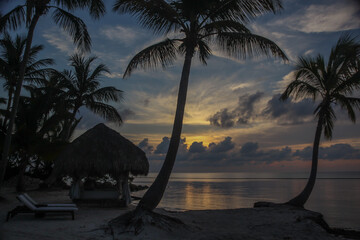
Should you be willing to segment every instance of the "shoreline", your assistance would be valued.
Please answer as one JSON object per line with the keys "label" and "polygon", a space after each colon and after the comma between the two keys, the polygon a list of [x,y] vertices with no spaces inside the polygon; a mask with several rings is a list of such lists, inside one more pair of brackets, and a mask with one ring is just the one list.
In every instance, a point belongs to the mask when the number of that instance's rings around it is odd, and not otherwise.
{"label": "shoreline", "polygon": [[[332,239],[347,239],[336,235],[345,235],[353,237],[352,239],[360,239],[360,233],[351,230],[331,228],[325,229],[321,224],[321,220],[326,224],[320,213],[284,206],[282,207],[244,208],[237,209],[211,210],[167,211],[163,209],[155,209],[157,213],[179,219],[185,225],[175,226],[170,225],[168,229],[157,228],[152,224],[146,224],[144,230],[137,236],[132,233],[122,234],[120,239],[148,240],[153,239],[250,239]],[[67,215],[50,215],[43,218],[34,218],[34,214],[20,214],[6,222],[2,221],[0,240],[37,239],[37,240],[64,239],[94,240],[99,239],[110,240],[114,239],[108,226],[109,221],[127,212],[136,206],[132,205],[128,208],[113,208],[86,206],[79,205],[79,210],[75,215],[75,221]],[[70,202],[66,190],[60,190],[44,191],[34,190],[28,192],[33,198],[42,202],[61,203]],[[15,198],[16,192],[5,192],[7,201],[0,202],[1,218],[5,220],[6,212],[21,204]],[[329,229],[334,232],[329,234]]]}

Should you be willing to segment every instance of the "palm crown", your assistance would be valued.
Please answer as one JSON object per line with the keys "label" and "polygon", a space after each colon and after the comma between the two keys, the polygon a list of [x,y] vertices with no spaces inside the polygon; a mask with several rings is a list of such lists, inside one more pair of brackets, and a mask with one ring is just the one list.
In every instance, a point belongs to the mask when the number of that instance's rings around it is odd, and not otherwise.
{"label": "palm crown", "polygon": [[117,89],[114,87],[100,87],[100,79],[103,73],[110,72],[104,64],[99,64],[93,70],[91,67],[92,63],[96,60],[96,57],[92,57],[86,58],[76,54],[70,57],[70,65],[73,67],[74,71],[70,71],[66,70],[60,73],[56,73],[58,78],[61,80],[62,84],[66,89],[66,96],[69,101],[70,107],[73,116],[70,119],[72,125],[75,120],[75,116],[80,107],[85,106],[98,115],[99,115],[107,120],[116,122],[120,124],[122,121],[121,117],[117,111],[113,106],[106,104],[106,102],[113,101],[118,101],[122,99],[122,91]]}
{"label": "palm crown", "polygon": [[168,150],[163,164],[159,173],[154,182],[139,203],[137,209],[153,210],[161,200],[171,173],[176,157],[182,129],[191,64],[195,52],[202,63],[206,63],[211,54],[211,45],[217,45],[230,56],[238,58],[245,58],[249,56],[264,54],[287,59],[281,49],[273,42],[263,37],[253,34],[243,25],[257,16],[267,12],[275,12],[282,8],[279,0],[195,0],[117,0],[112,10],[122,13],[129,13],[135,16],[142,25],[156,33],[166,35],[173,32],[180,37],[170,39],[168,38],[141,51],[133,57],[124,73],[124,77],[129,76],[136,67],[147,68],[153,68],[159,65],[165,67],[173,63],[179,53],[185,56],[181,76],[174,122]]}
{"label": "palm crown", "polygon": [[90,15],[94,18],[98,18],[105,13],[105,7],[102,1],[96,0],[71,0],[73,1],[65,0],[26,0],[24,5],[19,5],[9,12],[0,18],[0,32],[9,28],[15,30],[24,23],[29,27],[34,17],[48,14],[53,9],[51,16],[54,22],[70,34],[73,39],[75,44],[82,50],[89,51],[91,46],[90,34],[88,34],[86,25],[82,20],[71,13],[74,9],[81,9],[88,8]]}
{"label": "palm crown", "polygon": [[354,97],[353,92],[360,89],[360,44],[356,42],[356,38],[349,35],[343,35],[338,41],[335,47],[331,51],[327,65],[322,55],[318,55],[316,58],[308,57],[300,57],[297,63],[295,71],[295,80],[291,82],[280,98],[284,100],[292,96],[296,99],[311,97],[314,101],[320,97],[320,102],[314,112],[317,118],[322,118],[322,123],[324,126],[324,136],[331,140],[335,117],[334,105],[340,105],[341,108],[346,110],[351,121],[356,122],[356,116],[354,108],[360,109],[360,98]]}
{"label": "palm crown", "polygon": [[256,1],[250,0],[246,1],[232,0],[202,0],[192,1],[188,0],[176,1],[152,0],[118,0],[114,6],[114,10],[120,13],[130,13],[136,16],[141,24],[145,27],[154,31],[155,33],[166,34],[173,32],[181,33],[183,37],[170,39],[166,39],[147,48],[137,54],[130,62],[125,72],[125,77],[130,75],[133,70],[139,66],[143,68],[153,68],[160,64],[164,67],[174,62],[177,53],[184,54],[188,53],[192,56],[196,51],[201,62],[205,64],[211,53],[211,44],[217,45],[226,53],[230,56],[238,58],[245,58],[249,56],[264,54],[288,59],[279,47],[273,42],[263,37],[253,34],[243,25],[257,16],[269,11],[276,12],[282,8],[280,1]]}

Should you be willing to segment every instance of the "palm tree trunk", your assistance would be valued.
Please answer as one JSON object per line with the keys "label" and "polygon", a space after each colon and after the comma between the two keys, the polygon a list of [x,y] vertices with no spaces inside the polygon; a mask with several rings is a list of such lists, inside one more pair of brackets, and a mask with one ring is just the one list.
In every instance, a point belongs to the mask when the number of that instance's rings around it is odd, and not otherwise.
{"label": "palm tree trunk", "polygon": [[3,129],[6,129],[6,125],[8,120],[8,113],[10,112],[12,101],[13,89],[14,88],[10,87],[8,95],[8,101],[6,111],[7,109],[6,114],[4,118],[3,125]]}
{"label": "palm tree trunk", "polygon": [[81,105],[81,101],[79,101],[75,106],[72,114],[70,119],[69,120],[68,125],[66,131],[65,139],[63,140],[68,141],[69,141],[69,140],[71,136],[72,131],[71,130],[73,125],[75,121],[76,115]]}
{"label": "palm tree trunk", "polygon": [[22,85],[24,79],[26,66],[28,61],[34,32],[37,23],[42,13],[36,13],[33,18],[29,27],[24,54],[20,70],[18,82],[16,83],[16,87],[14,96],[13,101],[13,105],[11,111],[10,118],[4,143],[2,155],[2,161],[0,165],[0,190],[2,186],[5,174],[6,168],[8,161],[8,156],[10,148],[13,127],[15,120],[19,103],[20,96]]}
{"label": "palm tree trunk", "polygon": [[18,192],[23,192],[27,189],[25,189],[25,184],[24,177],[27,165],[29,161],[28,156],[27,154],[23,154],[26,156],[24,156],[20,165],[19,172],[17,177],[17,181],[16,190]]}
{"label": "palm tree trunk", "polygon": [[164,193],[173,168],[175,161],[180,141],[181,134],[186,101],[187,91],[191,65],[194,49],[187,51],[184,62],[178,94],[177,106],[173,128],[169,146],[168,151],[161,169],[155,180],[143,197],[139,203],[136,209],[145,209],[151,211],[157,207],[161,200]]}
{"label": "palm tree trunk", "polygon": [[287,204],[299,207],[304,207],[304,206],[308,199],[312,191],[315,184],[317,172],[318,160],[318,153],[321,136],[322,131],[323,119],[324,118],[323,114],[320,114],[319,119],[317,125],[314,142],[313,144],[312,163],[311,171],[310,176],[306,185],[302,192],[297,196],[286,203]]}

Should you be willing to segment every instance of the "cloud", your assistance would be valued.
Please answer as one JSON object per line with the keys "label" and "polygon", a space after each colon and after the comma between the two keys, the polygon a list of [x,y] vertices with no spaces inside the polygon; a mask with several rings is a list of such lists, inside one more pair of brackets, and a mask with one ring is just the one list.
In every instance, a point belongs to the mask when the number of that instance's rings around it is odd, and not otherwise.
{"label": "cloud", "polygon": [[[240,146],[236,146],[231,137],[226,137],[218,143],[210,143],[207,147],[201,142],[193,142],[189,148],[185,138],[181,139],[176,162],[178,169],[191,169],[193,170],[214,168],[215,169],[243,166],[254,166],[262,164],[270,164],[282,162],[300,161],[307,161],[311,160],[312,147],[306,147],[295,151],[289,146],[282,147],[281,149],[261,149],[258,142],[246,142]],[[319,152],[319,158],[324,160],[333,161],[348,159],[360,159],[360,150],[348,144],[335,144],[328,147],[320,147]],[[153,149],[148,143],[148,139],[145,139],[139,143],[139,147],[146,151],[150,161],[156,165],[156,167],[160,167],[163,158],[168,149],[170,140],[168,137],[164,137],[161,143],[156,148],[154,152]]]}
{"label": "cloud", "polygon": [[281,94],[276,94],[268,101],[267,106],[263,111],[263,115],[271,119],[276,120],[278,124],[283,125],[288,125],[299,124],[307,122],[313,120],[313,104],[312,100],[308,99],[303,100],[298,102],[292,102],[292,98],[287,99],[289,100],[283,101],[279,100]]}
{"label": "cloud", "polygon": [[203,142],[196,142],[196,141],[192,143],[189,148],[189,152],[192,153],[202,153],[206,151],[206,146],[203,145]]}
{"label": "cloud", "polygon": [[126,108],[122,110],[121,109],[119,113],[123,120],[126,120],[136,115],[135,112],[128,108]]}
{"label": "cloud", "polygon": [[129,28],[118,25],[114,27],[106,27],[100,31],[104,35],[109,39],[114,41],[118,41],[128,46],[129,45],[133,44],[135,40],[142,38],[144,34],[138,31],[134,30],[134,28]]}
{"label": "cloud", "polygon": [[285,26],[295,30],[307,33],[332,32],[349,30],[354,29],[360,28],[359,4],[355,1],[347,0],[349,1],[338,1],[334,3],[330,4],[328,3],[320,5],[321,4],[314,4],[309,6],[305,9],[301,9],[293,15],[282,19],[275,22],[273,25],[281,26]]}
{"label": "cloud", "polygon": [[145,153],[149,154],[149,153],[153,152],[154,148],[153,146],[149,145],[148,138],[144,138],[138,145],[138,147],[142,149]]}
{"label": "cloud", "polygon": [[215,153],[223,152],[227,152],[232,149],[233,149],[235,145],[234,144],[231,137],[226,137],[224,140],[216,144],[217,143],[210,143],[209,146],[209,151]]}
{"label": "cloud", "polygon": [[282,80],[277,82],[277,89],[275,89],[274,93],[280,93],[284,92],[287,87],[291,82],[295,80],[295,71],[292,71],[290,72],[282,78]]}
{"label": "cloud", "polygon": [[111,79],[116,78],[122,79],[123,78],[123,74],[122,73],[114,72],[112,73],[104,73],[105,76],[109,78],[113,78]]}
{"label": "cloud", "polygon": [[163,137],[162,142],[158,145],[157,146],[154,152],[156,154],[165,154],[167,151],[169,146],[170,140],[168,137]]}
{"label": "cloud", "polygon": [[229,111],[228,108],[224,108],[213,115],[209,117],[210,125],[216,126],[224,128],[228,128],[233,127],[237,125],[241,125],[248,124],[251,119],[255,116],[254,112],[254,107],[256,103],[260,101],[264,94],[263,92],[257,92],[254,94],[247,94],[240,96],[238,102],[238,106],[233,110]]}
{"label": "cloud", "polygon": [[[335,144],[328,147],[320,147],[319,150],[319,158],[332,161],[342,159],[360,159],[360,150],[355,148],[349,144]],[[302,160],[311,160],[312,156],[312,147],[305,147],[304,149],[300,150],[296,150],[292,156],[297,157]]]}
{"label": "cloud", "polygon": [[62,31],[52,29],[52,30],[49,31],[43,34],[43,36],[49,44],[50,44],[58,49],[62,52],[67,53],[65,54],[70,55],[77,51],[76,46],[74,46],[73,42],[70,36],[65,32],[61,30]]}

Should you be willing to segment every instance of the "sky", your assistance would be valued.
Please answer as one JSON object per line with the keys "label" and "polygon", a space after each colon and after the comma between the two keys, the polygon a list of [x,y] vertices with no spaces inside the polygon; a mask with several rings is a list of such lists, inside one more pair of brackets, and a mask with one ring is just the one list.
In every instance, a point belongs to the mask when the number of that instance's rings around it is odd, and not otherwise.
{"label": "sky", "polygon": [[[298,56],[314,56],[320,54],[327,58],[331,50],[343,32],[360,36],[360,3],[356,0],[284,0],[283,4],[284,8],[279,14],[265,14],[246,26],[254,33],[266,37],[275,42],[287,55],[289,62],[285,63],[278,59],[262,57],[243,60],[230,58],[214,47],[206,67],[194,58],[192,65],[181,141],[175,166],[173,172],[262,172],[309,171],[310,165],[312,144],[315,132],[316,120],[313,115],[315,104],[310,100],[295,101],[291,99],[285,102],[279,102],[279,96],[293,77],[292,72]],[[105,123],[133,142],[145,151],[150,162],[150,172],[159,171],[168,147],[175,112],[178,87],[183,60],[183,56],[166,69],[159,68],[155,70],[135,70],[129,78],[123,79],[123,74],[131,58],[144,48],[165,38],[141,27],[131,15],[120,15],[111,10],[115,1],[106,0],[107,14],[99,20],[92,20],[85,11],[75,11],[73,14],[82,18],[86,24],[92,39],[92,49],[89,55],[98,57],[96,64],[104,63],[112,72],[102,77],[102,86],[113,86],[124,91],[124,101],[112,105],[117,108],[124,120],[121,126],[106,122],[83,107],[77,115],[83,117],[73,137],[75,138],[98,123]],[[319,156],[320,160],[319,171],[360,171],[360,119],[354,124],[347,118],[347,114],[339,108],[335,107],[337,115],[332,141],[322,139]],[[42,44],[45,48],[38,58],[53,58],[56,63],[53,67],[58,70],[69,69],[68,58],[77,51],[70,37],[63,31],[48,16],[40,18],[35,32],[33,44]],[[23,1],[0,1],[1,12],[5,13]],[[18,34],[25,34],[25,30],[18,30]]]}

